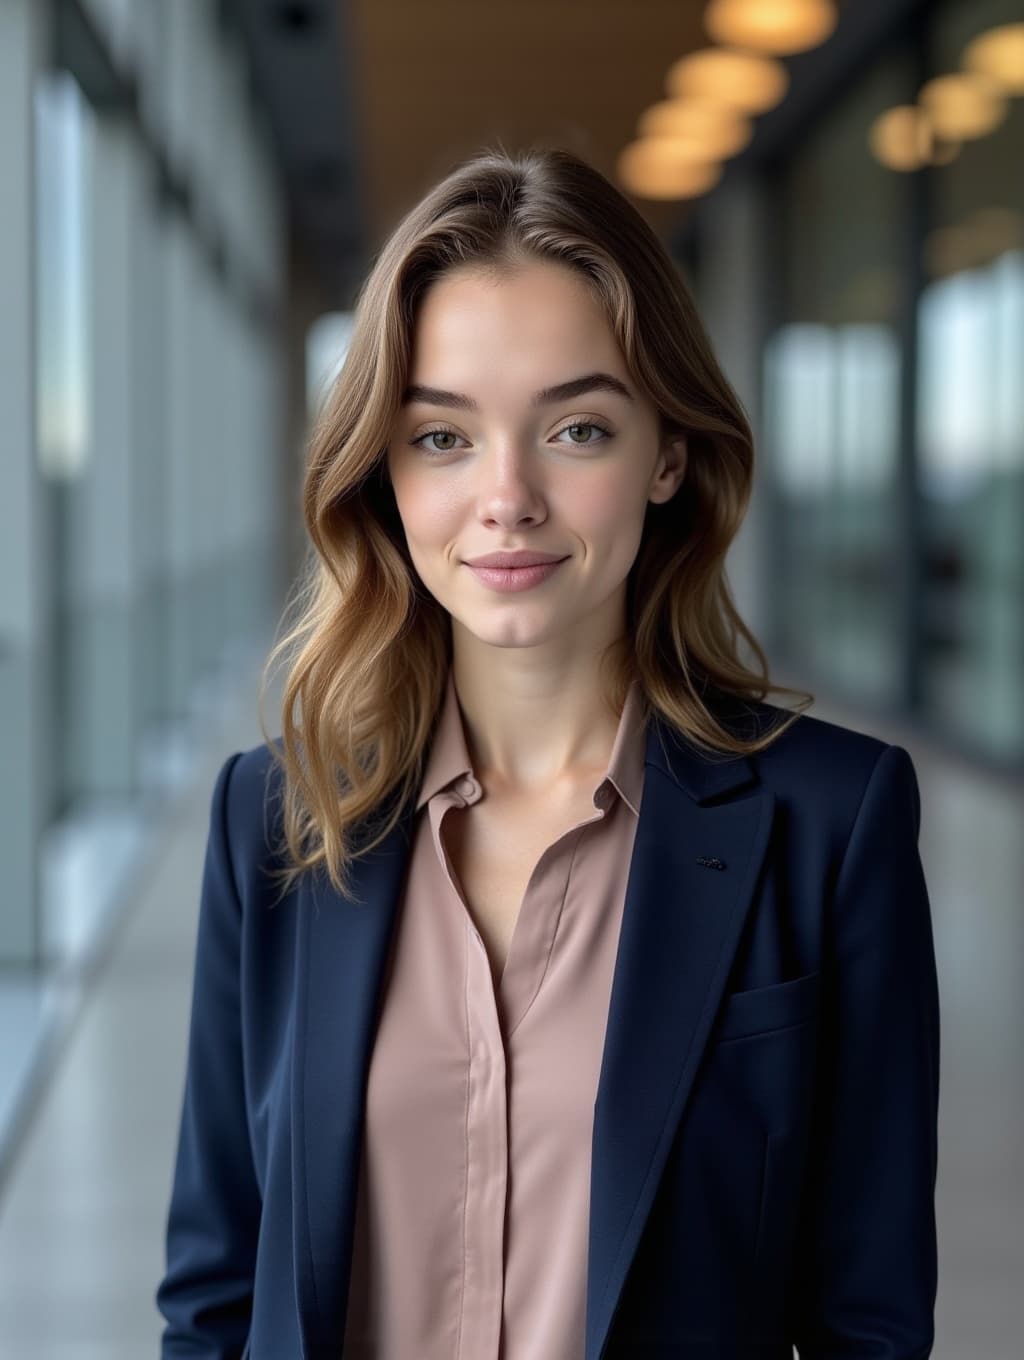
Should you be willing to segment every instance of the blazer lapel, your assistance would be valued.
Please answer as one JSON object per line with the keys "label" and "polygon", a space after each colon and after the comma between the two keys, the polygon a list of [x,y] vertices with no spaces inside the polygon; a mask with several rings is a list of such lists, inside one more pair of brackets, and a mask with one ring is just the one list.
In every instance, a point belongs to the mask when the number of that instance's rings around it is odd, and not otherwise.
{"label": "blazer lapel", "polygon": [[[654,1197],[662,1166],[683,1112],[750,906],[770,834],[775,795],[759,789],[739,801],[711,802],[757,780],[746,757],[708,759],[653,716],[647,727],[645,784],[625,900],[594,1111],[585,1360],[599,1360],[618,1299]],[[292,1085],[292,1205],[296,1295],[304,1360],[335,1354],[343,1339],[364,1121],[366,1080],[381,1003],[382,986],[410,852],[415,798],[409,800],[391,835],[350,871],[357,901],[339,896],[321,874],[300,889]],[[699,858],[718,859],[721,869],[700,864]]]}
{"label": "blazer lapel", "polygon": [[711,804],[712,800],[757,780],[750,763],[743,755],[711,763],[668,729],[654,723],[649,726],[644,788],[624,906],[594,1112],[592,1150],[585,1360],[599,1360],[622,1288],[641,1237],[672,1140],[682,1117],[749,910],[769,839],[776,796],[758,788],[748,797]]}
{"label": "blazer lapel", "polygon": [[397,826],[369,856],[354,863],[350,874],[356,900],[339,895],[324,875],[302,889],[298,906],[297,991],[292,1073],[292,1203],[295,1282],[303,1360],[317,1360],[338,1354],[343,1340],[362,1143],[367,1077],[382,996],[383,976],[400,903],[402,875],[409,858],[415,799],[410,799]]}

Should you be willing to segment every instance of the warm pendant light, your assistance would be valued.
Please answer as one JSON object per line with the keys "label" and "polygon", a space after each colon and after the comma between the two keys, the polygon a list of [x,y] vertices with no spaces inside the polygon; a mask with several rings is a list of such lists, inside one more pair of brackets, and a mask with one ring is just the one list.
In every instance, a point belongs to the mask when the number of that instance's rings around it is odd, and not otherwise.
{"label": "warm pendant light", "polygon": [[618,156],[617,171],[620,181],[628,191],[640,197],[656,199],[676,199],[693,197],[705,192],[716,184],[721,177],[721,167],[716,161],[695,159],[670,138],[646,137],[629,143]]}
{"label": "warm pendant light", "polygon": [[963,55],[963,65],[968,69],[986,78],[1004,93],[1014,95],[1024,94],[1024,21],[992,28],[980,34],[967,45]]}
{"label": "warm pendant light", "polygon": [[740,111],[703,99],[684,98],[660,101],[645,111],[638,120],[637,131],[643,137],[659,137],[672,138],[684,144],[695,159],[725,159],[743,149],[751,140],[753,133],[752,121]]}
{"label": "warm pendant light", "polygon": [[927,82],[919,92],[919,101],[926,110],[937,134],[948,141],[968,140],[983,137],[995,129],[1006,117],[1008,108],[1006,100],[987,79],[969,72],[964,72],[939,76]]}
{"label": "warm pendant light", "polygon": [[788,90],[789,76],[784,65],[771,57],[724,47],[708,47],[683,56],[670,67],[666,80],[666,91],[674,97],[692,97],[717,102],[750,114],[760,114],[779,104]]}
{"label": "warm pendant light", "polygon": [[993,206],[976,209],[967,219],[966,224],[978,244],[979,251],[988,261],[997,258],[1005,252],[1019,248],[1024,241],[1024,220],[1019,212],[1006,208]]}
{"label": "warm pendant light", "polygon": [[933,139],[932,130],[926,114],[916,105],[899,105],[886,110],[875,119],[869,131],[869,144],[876,159],[887,168],[899,171],[915,171],[929,160]]}
{"label": "warm pendant light", "polygon": [[711,0],[705,15],[705,30],[714,41],[779,56],[808,50],[824,42],[836,27],[838,16],[834,0]]}
{"label": "warm pendant light", "polygon": [[926,164],[943,165],[950,163],[959,154],[960,146],[956,141],[938,137],[927,112],[919,104],[893,106],[876,117],[869,130],[869,145],[876,159],[889,169],[908,172],[917,170]]}

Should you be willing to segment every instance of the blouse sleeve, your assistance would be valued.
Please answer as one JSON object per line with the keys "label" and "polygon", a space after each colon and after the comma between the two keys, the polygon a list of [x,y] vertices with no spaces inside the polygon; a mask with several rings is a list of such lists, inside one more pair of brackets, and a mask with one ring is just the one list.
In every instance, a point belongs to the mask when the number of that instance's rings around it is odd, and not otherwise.
{"label": "blouse sleeve", "polygon": [[831,935],[819,1071],[820,1092],[798,1238],[794,1338],[801,1360],[836,1360],[870,1356],[877,1360],[923,1360],[932,1353],[937,1282],[937,1247],[934,1196],[936,1182],[940,1036],[938,988],[929,899],[918,849],[920,794],[911,756],[901,746],[884,747],[866,785],[838,873],[829,922]]}
{"label": "blouse sleeve", "polygon": [[220,768],[213,791],[202,881],[185,1081],[176,1160],[166,1228],[166,1271],[156,1293],[156,1305],[167,1322],[162,1335],[161,1360],[186,1356],[191,1360],[238,1360],[250,1328],[254,1271],[261,1203],[249,1140],[242,1066],[240,1000],[240,904],[228,849],[227,802],[232,771],[240,753],[234,754]]}

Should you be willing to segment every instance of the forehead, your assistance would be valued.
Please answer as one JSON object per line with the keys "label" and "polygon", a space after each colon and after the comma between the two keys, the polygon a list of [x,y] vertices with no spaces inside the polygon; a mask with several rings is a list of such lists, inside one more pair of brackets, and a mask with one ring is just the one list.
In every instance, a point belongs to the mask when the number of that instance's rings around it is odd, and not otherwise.
{"label": "forehead", "polygon": [[437,381],[439,366],[467,373],[493,372],[496,363],[505,374],[517,374],[528,381],[578,370],[581,364],[625,376],[625,364],[603,308],[576,271],[552,262],[531,262],[499,274],[467,265],[448,272],[430,287],[421,301],[412,335],[411,376],[414,381]]}

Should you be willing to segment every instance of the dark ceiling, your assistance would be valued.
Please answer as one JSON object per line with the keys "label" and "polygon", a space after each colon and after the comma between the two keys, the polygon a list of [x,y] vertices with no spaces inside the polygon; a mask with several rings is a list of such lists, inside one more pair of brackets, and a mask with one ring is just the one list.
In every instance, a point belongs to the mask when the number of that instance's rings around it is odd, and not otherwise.
{"label": "dark ceiling", "polygon": [[[673,59],[710,42],[702,27],[706,0],[219,0],[224,14],[238,29],[249,54],[253,85],[274,130],[297,236],[323,283],[326,306],[346,308],[387,232],[424,190],[467,154],[498,141],[510,150],[535,142],[566,145],[614,180],[616,157],[634,136],[638,115],[664,95],[664,76]],[[921,0],[846,0],[838,30],[819,50],[790,59],[791,90],[781,107],[759,120],[754,142],[732,166],[769,154],[863,56],[884,26],[922,6]],[[692,204],[636,199],[637,208],[666,239],[685,223]]]}
{"label": "dark ceiling", "polygon": [[[669,60],[707,42],[701,24],[704,0],[400,0],[227,0],[224,6],[239,27],[250,55],[254,79],[276,134],[296,226],[337,306],[348,302],[374,251],[416,197],[464,156],[498,140],[511,150],[532,142],[556,142],[576,151],[613,178],[616,154],[633,137],[637,116],[663,94],[662,85]],[[655,228],[665,232],[681,215],[679,203],[637,202]]]}

